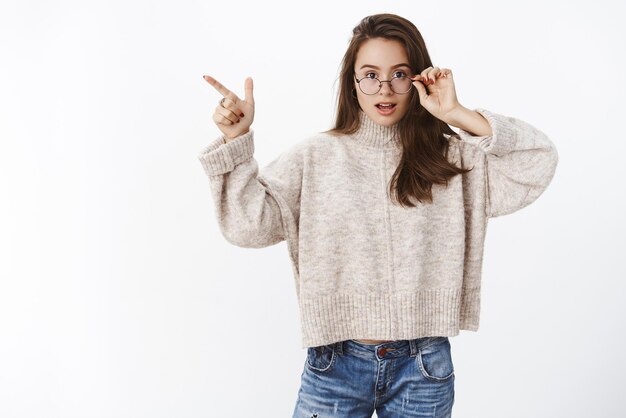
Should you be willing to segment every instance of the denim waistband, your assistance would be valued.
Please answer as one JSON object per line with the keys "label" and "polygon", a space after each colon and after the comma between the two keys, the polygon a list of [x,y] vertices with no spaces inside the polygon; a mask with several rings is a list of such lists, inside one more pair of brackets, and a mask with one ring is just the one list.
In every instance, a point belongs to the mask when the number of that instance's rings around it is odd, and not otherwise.
{"label": "denim waistband", "polygon": [[429,337],[422,337],[414,339],[389,341],[378,344],[368,344],[359,342],[352,339],[337,342],[329,345],[340,355],[347,352],[366,359],[374,359],[393,358],[405,356],[415,356],[419,349],[423,348],[441,339],[449,338],[445,336],[431,336]]}

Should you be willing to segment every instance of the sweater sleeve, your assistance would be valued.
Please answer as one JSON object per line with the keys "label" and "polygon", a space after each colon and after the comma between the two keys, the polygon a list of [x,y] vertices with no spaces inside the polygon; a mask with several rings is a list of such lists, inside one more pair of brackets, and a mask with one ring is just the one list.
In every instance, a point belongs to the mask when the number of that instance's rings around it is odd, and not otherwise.
{"label": "sweater sleeve", "polygon": [[491,136],[474,136],[470,133],[460,129],[459,135],[463,142],[470,143],[478,147],[484,154],[484,158],[486,190],[486,217],[496,217],[512,213],[527,206],[536,200],[548,186],[554,176],[558,160],[558,155],[555,145],[543,132],[524,121],[479,108],[475,110],[486,118],[493,131]]}
{"label": "sweater sleeve", "polygon": [[254,156],[254,129],[247,132],[226,143],[222,134],[202,150],[198,157],[209,180],[217,220],[222,234],[227,241],[237,246],[248,248],[259,248],[273,245],[287,238],[289,234],[297,230],[302,173],[296,146],[282,153],[259,172],[258,164]]}

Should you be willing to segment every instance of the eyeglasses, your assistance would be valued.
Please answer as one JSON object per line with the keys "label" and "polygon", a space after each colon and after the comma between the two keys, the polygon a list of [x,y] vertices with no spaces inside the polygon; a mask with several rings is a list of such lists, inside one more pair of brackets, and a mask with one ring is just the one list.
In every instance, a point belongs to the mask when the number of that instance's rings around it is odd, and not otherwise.
{"label": "eyeglasses", "polygon": [[[391,90],[398,94],[405,94],[409,92],[413,86],[412,82],[410,77],[406,75],[398,77],[394,76],[390,81],[380,81],[378,78],[364,77],[359,80],[355,72],[354,77],[358,84],[360,89],[364,94],[369,95],[377,94],[382,87],[382,83],[390,83]],[[402,72],[401,70],[396,72]]]}

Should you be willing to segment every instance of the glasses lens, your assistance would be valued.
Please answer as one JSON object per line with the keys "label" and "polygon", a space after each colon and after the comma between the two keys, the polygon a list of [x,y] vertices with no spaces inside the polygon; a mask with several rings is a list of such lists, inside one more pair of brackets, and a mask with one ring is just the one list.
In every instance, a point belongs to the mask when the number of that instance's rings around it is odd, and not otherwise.
{"label": "glasses lens", "polygon": [[391,86],[394,92],[400,94],[404,94],[408,92],[411,88],[412,87],[412,83],[409,77],[403,76],[402,77],[394,78],[391,83]]}
{"label": "glasses lens", "polygon": [[380,87],[380,84],[378,80],[374,78],[368,77],[361,79],[359,83],[361,89],[363,93],[368,94],[374,94],[378,92]]}
{"label": "glasses lens", "polygon": [[[404,94],[411,90],[412,84],[410,77],[406,76],[400,76],[392,79],[391,84],[391,89],[396,93],[400,94]],[[367,77],[362,79],[359,83],[360,88],[363,93],[370,95],[378,93],[380,89],[380,83],[376,78]]]}

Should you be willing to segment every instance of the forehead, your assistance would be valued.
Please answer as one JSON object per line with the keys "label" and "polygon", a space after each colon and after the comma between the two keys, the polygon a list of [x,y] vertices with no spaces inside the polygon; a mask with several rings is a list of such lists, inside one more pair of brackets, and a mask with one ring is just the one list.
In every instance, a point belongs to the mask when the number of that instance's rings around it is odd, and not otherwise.
{"label": "forehead", "polygon": [[379,38],[366,40],[359,48],[355,62],[355,70],[360,71],[364,65],[369,65],[373,67],[365,67],[386,71],[397,67],[398,64],[408,64],[408,57],[403,44],[398,41]]}

